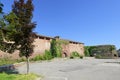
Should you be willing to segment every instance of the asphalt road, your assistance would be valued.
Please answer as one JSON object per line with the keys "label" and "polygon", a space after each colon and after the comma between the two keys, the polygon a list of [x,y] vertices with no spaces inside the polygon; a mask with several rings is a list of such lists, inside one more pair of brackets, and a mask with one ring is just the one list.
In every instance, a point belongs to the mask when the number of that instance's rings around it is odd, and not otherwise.
{"label": "asphalt road", "polygon": [[[47,62],[48,61],[40,62],[30,63],[30,72],[39,74],[44,76],[43,80],[120,80],[120,59],[96,59],[86,58],[84,59],[57,59]],[[23,66],[18,67],[19,72],[22,73],[26,73],[26,65],[21,65]]]}

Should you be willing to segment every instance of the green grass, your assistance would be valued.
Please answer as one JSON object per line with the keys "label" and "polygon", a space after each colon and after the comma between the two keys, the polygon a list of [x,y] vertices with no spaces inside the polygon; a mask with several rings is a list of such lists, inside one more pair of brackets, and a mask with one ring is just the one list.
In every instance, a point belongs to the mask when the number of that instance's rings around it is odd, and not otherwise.
{"label": "green grass", "polygon": [[1,65],[12,64],[16,62],[15,60],[5,59],[0,59],[0,67]]}
{"label": "green grass", "polygon": [[30,73],[31,74],[12,74],[0,73],[0,80],[35,80],[38,76],[34,74]]}
{"label": "green grass", "polygon": [[17,59],[12,59],[8,57],[4,57],[6,58],[0,58],[0,66],[5,65],[17,63],[26,61],[26,59],[22,57],[23,58]]}

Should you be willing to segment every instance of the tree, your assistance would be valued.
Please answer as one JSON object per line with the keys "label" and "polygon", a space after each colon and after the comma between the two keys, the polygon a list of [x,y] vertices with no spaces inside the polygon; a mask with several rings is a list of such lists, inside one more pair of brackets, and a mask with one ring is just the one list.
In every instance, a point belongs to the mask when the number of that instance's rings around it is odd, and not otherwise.
{"label": "tree", "polygon": [[17,18],[13,12],[9,13],[10,14],[5,15],[2,11],[3,4],[1,2],[0,5],[0,17],[1,15],[0,22],[0,50],[2,50],[2,51],[11,53],[14,52],[15,48],[16,48],[15,43],[14,43],[12,38],[13,36],[13,34],[17,33],[15,29],[15,27],[17,27],[19,23],[16,21],[18,21]]}
{"label": "tree", "polygon": [[4,26],[4,23],[2,17],[2,11],[3,5],[4,4],[0,3],[0,51],[3,47],[2,46],[3,39],[2,38],[2,33],[3,35],[2,30],[2,26]]}
{"label": "tree", "polygon": [[2,13],[3,4],[1,2],[0,5],[0,13]]}
{"label": "tree", "polygon": [[20,55],[21,56],[25,56],[27,60],[27,73],[29,73],[29,55],[30,57],[33,52],[33,49],[34,45],[32,45],[32,44],[34,40],[33,36],[34,32],[33,34],[33,29],[35,28],[36,24],[32,22],[32,18],[33,16],[32,12],[34,9],[32,2],[32,0],[26,0],[28,1],[22,0],[15,0],[13,5],[12,6],[12,11],[15,13],[19,20],[20,26],[17,31],[21,33],[17,36],[14,36],[17,38],[14,38],[15,43],[16,43],[21,46],[19,47]]}
{"label": "tree", "polygon": [[1,29],[4,24],[2,18],[2,11],[3,5],[4,4],[0,3],[0,45],[2,41],[2,36],[1,38],[2,32],[1,34]]}
{"label": "tree", "polygon": [[17,27],[19,27],[19,24],[18,19],[14,13],[12,12],[11,12],[8,14],[3,16],[3,17],[0,21],[0,42],[1,42],[0,46],[0,50],[5,51],[3,52],[13,53],[17,48],[17,46],[15,42],[14,41],[15,35],[19,33],[16,31]]}

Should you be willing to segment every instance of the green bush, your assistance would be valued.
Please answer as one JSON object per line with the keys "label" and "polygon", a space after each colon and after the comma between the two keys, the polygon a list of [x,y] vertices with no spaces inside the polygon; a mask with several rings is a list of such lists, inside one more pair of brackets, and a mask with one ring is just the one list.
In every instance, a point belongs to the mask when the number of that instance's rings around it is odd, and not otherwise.
{"label": "green bush", "polygon": [[72,52],[70,56],[70,59],[74,59],[76,57],[80,57],[82,60],[83,56],[79,54],[79,53],[75,51],[76,52]]}
{"label": "green bush", "polygon": [[74,51],[76,52],[72,52],[72,55],[75,57],[79,57],[80,56],[78,52]]}
{"label": "green bush", "polygon": [[83,55],[80,55],[80,59],[83,59]]}
{"label": "green bush", "polygon": [[51,60],[53,58],[50,51],[46,50],[45,51],[45,52],[43,56],[43,60]]}
{"label": "green bush", "polygon": [[95,58],[100,59],[102,59],[102,56],[100,55],[96,55]]}
{"label": "green bush", "polygon": [[16,60],[16,62],[22,62],[26,61],[26,58],[25,57],[21,57],[21,58]]}
{"label": "green bush", "polygon": [[46,60],[50,60],[54,57],[51,55],[51,52],[47,50],[44,51],[46,52],[42,55],[40,55],[40,54],[29,60],[33,61]]}
{"label": "green bush", "polygon": [[90,55],[90,50],[89,52],[90,46],[85,46],[84,48],[85,52],[84,50],[85,56],[89,57]]}
{"label": "green bush", "polygon": [[72,55],[70,55],[70,59],[74,59],[75,57]]}
{"label": "green bush", "polygon": [[76,57],[80,57],[80,54],[79,53],[75,51],[76,52],[72,52],[70,56],[71,60],[72,59]]}
{"label": "green bush", "polygon": [[43,56],[39,54],[40,55],[37,55],[33,58],[30,59],[30,61],[36,61],[43,60]]}
{"label": "green bush", "polygon": [[61,44],[62,44],[64,43],[60,40],[55,40],[54,38],[51,42],[51,46],[50,51],[53,57],[62,57],[62,49]]}

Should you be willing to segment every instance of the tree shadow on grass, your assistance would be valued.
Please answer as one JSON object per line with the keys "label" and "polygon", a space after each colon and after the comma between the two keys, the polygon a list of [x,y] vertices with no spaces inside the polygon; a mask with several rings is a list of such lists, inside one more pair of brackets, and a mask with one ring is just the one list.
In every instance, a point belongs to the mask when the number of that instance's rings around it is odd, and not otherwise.
{"label": "tree shadow on grass", "polygon": [[0,73],[4,73],[3,72],[7,74],[19,74],[18,70],[14,67],[16,66],[12,64],[8,64],[10,65],[6,65],[0,66]]}

